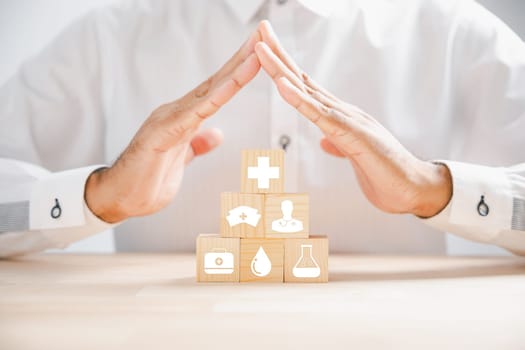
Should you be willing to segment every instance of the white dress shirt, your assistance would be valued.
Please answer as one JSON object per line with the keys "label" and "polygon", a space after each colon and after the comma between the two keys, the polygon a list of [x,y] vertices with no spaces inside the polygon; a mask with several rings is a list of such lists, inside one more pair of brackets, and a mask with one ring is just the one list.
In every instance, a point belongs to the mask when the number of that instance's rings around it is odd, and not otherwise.
{"label": "white dress shirt", "polygon": [[307,73],[342,100],[355,104],[376,118],[419,158],[432,160],[445,159],[453,175],[454,192],[451,202],[439,215],[426,221],[410,215],[388,215],[372,207],[361,192],[348,161],[327,156],[319,147],[320,131],[283,101],[269,79],[263,72],[205,124],[223,129],[226,141],[218,150],[193,162],[187,169],[181,190],[169,206],[155,215],[127,220],[115,228],[118,250],[163,251],[192,251],[197,234],[219,231],[220,192],[240,190],[241,149],[280,147],[283,137],[288,138],[285,163],[285,191],[310,193],[310,233],[329,235],[332,251],[396,253],[443,253],[445,249],[444,230],[473,240],[495,244],[525,254],[525,165],[517,165],[525,160],[525,45],[506,25],[473,1],[414,1],[278,0],[274,1],[136,0],[97,10],[73,24],[37,56],[27,61],[10,81],[0,89],[0,158],[0,215],[0,255],[5,256],[62,246],[111,227],[93,215],[83,200],[85,180],[93,170],[115,160],[153,109],[186,93],[217,70],[231,56],[263,17],[270,20],[286,49]]}

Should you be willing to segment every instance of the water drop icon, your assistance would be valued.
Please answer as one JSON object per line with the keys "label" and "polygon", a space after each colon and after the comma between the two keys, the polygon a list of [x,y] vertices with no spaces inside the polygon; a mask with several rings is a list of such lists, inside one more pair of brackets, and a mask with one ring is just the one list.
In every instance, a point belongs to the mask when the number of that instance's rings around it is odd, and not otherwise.
{"label": "water drop icon", "polygon": [[260,246],[256,254],[252,260],[251,265],[251,270],[253,274],[259,277],[265,277],[270,273],[272,266],[271,262],[269,258],[264,250],[262,246]]}

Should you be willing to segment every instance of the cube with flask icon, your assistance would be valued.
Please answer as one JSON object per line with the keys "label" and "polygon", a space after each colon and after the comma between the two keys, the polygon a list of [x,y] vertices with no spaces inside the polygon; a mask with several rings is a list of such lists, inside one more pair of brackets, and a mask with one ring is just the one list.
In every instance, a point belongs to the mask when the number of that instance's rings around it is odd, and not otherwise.
{"label": "cube with flask icon", "polygon": [[326,236],[310,236],[309,238],[293,239],[285,239],[285,255],[284,278],[284,282],[302,282],[306,283],[319,282],[328,282],[328,264],[329,244]]}

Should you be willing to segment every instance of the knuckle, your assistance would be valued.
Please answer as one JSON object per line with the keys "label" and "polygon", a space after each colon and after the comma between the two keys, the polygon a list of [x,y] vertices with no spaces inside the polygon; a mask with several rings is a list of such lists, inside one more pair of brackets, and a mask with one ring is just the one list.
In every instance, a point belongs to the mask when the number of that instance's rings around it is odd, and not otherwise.
{"label": "knuckle", "polygon": [[200,98],[205,97],[208,93],[212,85],[214,80],[214,76],[212,75],[205,81],[200,84],[194,91],[194,95],[196,98]]}
{"label": "knuckle", "polygon": [[239,80],[234,77],[231,78],[235,85],[239,88],[243,87],[242,86],[242,85],[239,81]]}
{"label": "knuckle", "polygon": [[332,108],[321,103],[318,103],[317,106],[318,111],[325,115],[325,116],[329,116],[333,117],[334,116],[334,112]]}

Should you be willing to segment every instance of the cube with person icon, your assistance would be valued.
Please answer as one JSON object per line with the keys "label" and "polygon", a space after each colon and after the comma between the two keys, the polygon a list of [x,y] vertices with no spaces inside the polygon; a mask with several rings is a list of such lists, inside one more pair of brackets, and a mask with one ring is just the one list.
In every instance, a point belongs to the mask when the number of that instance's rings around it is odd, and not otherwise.
{"label": "cube with person icon", "polygon": [[265,196],[265,237],[270,238],[307,238],[309,233],[309,196],[306,194],[293,194],[282,193],[278,194],[269,194]]}

